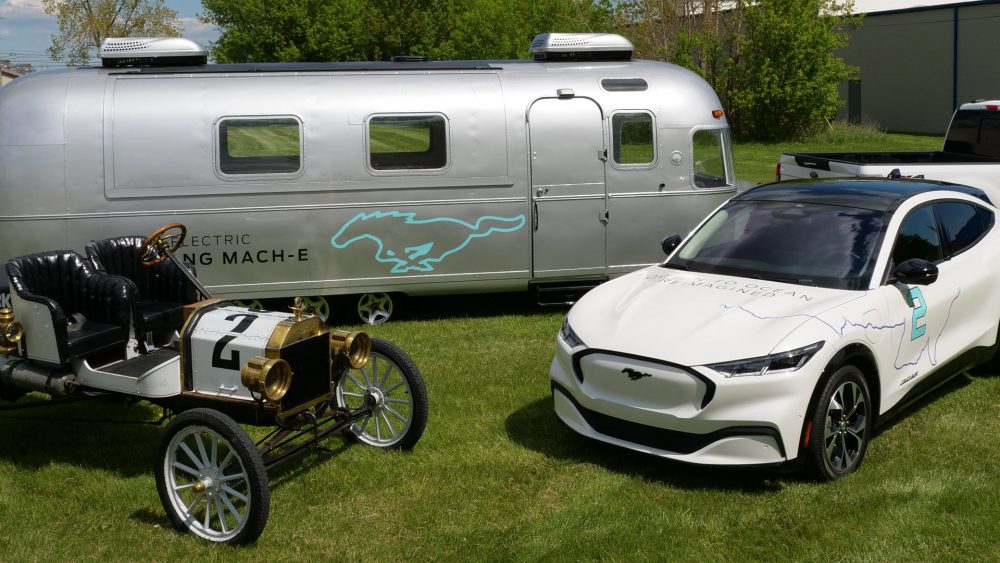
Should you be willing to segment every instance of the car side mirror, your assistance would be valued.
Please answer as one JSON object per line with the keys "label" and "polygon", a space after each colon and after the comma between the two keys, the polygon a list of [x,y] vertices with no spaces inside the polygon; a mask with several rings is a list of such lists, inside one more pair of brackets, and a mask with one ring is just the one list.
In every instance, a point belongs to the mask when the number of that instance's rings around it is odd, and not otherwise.
{"label": "car side mirror", "polygon": [[936,281],[939,271],[936,265],[928,261],[916,258],[912,258],[904,261],[895,267],[894,274],[897,280],[905,284],[924,285],[928,285]]}
{"label": "car side mirror", "polygon": [[662,240],[661,245],[664,254],[669,256],[677,247],[680,243],[682,239],[678,234],[673,234],[666,237]]}

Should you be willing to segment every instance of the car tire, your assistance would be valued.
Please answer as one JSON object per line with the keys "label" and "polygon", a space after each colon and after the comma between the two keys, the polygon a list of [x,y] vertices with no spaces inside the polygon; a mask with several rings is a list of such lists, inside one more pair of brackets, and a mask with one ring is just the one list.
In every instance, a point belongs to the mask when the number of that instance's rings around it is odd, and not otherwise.
{"label": "car tire", "polygon": [[873,422],[871,396],[867,382],[861,371],[855,365],[844,365],[835,370],[831,376],[825,379],[809,418],[805,440],[807,466],[812,476],[822,481],[832,481],[856,471],[863,461],[873,430]]}
{"label": "car tire", "polygon": [[190,532],[208,541],[233,545],[243,545],[254,542],[263,532],[269,513],[270,496],[267,473],[259,452],[245,431],[231,417],[212,409],[199,408],[187,411],[174,418],[167,426],[160,441],[155,476],[160,500],[172,524],[181,532]]}
{"label": "car tire", "polygon": [[359,369],[349,369],[337,380],[335,393],[338,406],[353,410],[360,408],[364,404],[366,395],[370,395],[376,404],[372,415],[359,420],[345,430],[345,437],[379,448],[409,450],[418,442],[425,428],[428,412],[428,401],[424,382],[417,367],[409,356],[398,347],[386,340],[376,338],[371,340],[371,354],[366,365]]}

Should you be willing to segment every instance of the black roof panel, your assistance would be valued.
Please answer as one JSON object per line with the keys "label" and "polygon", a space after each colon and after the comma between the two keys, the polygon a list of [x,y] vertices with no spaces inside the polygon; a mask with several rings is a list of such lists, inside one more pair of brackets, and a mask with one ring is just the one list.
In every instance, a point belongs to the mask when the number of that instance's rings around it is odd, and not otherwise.
{"label": "black roof panel", "polygon": [[835,205],[891,212],[907,199],[916,195],[931,191],[952,191],[970,195],[991,203],[984,192],[980,189],[967,186],[929,180],[864,178],[839,178],[835,179],[795,180],[767,184],[753,188],[733,198],[737,200],[789,201]]}

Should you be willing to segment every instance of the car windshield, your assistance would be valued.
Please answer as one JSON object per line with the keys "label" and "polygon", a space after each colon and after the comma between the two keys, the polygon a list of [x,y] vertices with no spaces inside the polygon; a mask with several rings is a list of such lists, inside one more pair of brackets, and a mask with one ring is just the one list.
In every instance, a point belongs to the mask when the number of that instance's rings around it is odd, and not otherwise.
{"label": "car windshield", "polygon": [[874,267],[875,253],[886,228],[886,213],[877,211],[821,204],[774,201],[737,200],[718,211],[684,242],[682,247],[665,263],[664,267],[707,273],[741,276],[797,284],[842,289],[866,289]]}

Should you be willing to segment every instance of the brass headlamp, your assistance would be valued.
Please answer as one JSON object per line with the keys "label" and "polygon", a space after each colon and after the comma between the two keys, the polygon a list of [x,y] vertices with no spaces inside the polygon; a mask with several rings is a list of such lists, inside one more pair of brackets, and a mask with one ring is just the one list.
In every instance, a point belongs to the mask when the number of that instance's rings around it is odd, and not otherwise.
{"label": "brass headlamp", "polygon": [[330,332],[330,349],[332,358],[339,361],[345,361],[352,369],[358,369],[364,366],[369,359],[371,347],[370,337],[364,332],[353,332],[341,330],[336,330]]}
{"label": "brass headlamp", "polygon": [[18,348],[17,343],[23,338],[23,325],[15,319],[13,310],[8,308],[2,308],[0,311],[0,355],[8,356],[12,353],[16,352]]}
{"label": "brass headlamp", "polygon": [[270,402],[279,402],[289,390],[292,377],[292,371],[288,363],[281,359],[269,359],[255,355],[241,368],[241,381],[243,385],[253,392],[261,395]]}

